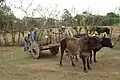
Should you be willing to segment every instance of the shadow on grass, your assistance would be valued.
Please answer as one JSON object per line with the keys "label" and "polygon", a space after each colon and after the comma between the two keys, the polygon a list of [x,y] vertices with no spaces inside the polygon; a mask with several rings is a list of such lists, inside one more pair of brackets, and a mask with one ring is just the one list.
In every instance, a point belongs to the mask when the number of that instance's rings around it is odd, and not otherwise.
{"label": "shadow on grass", "polygon": [[[54,56],[49,52],[41,52],[39,60],[40,59],[54,59],[59,57],[57,56],[58,55]],[[30,54],[29,53],[27,57],[28,59],[33,58],[34,60],[34,57]]]}
{"label": "shadow on grass", "polygon": [[40,58],[41,59],[52,58],[52,55],[49,53],[41,53]]}

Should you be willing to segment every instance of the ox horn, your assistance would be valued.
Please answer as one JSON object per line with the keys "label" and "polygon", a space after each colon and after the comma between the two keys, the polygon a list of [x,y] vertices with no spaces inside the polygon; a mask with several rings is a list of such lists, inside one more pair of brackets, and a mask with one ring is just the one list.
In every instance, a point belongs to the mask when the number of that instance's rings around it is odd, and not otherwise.
{"label": "ox horn", "polygon": [[104,32],[103,37],[109,38],[108,37]]}
{"label": "ox horn", "polygon": [[116,41],[112,42],[112,45],[115,46],[117,45],[117,41],[115,40]]}
{"label": "ox horn", "polygon": [[111,44],[114,46],[117,44],[113,43]]}
{"label": "ox horn", "polygon": [[95,36],[95,34],[91,35],[94,36]]}

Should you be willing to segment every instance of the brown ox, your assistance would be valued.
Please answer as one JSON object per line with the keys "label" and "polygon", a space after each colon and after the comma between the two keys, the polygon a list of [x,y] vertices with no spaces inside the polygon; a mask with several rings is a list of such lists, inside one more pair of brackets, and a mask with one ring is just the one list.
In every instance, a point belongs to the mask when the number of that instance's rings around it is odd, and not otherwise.
{"label": "brown ox", "polygon": [[93,46],[93,47],[96,46],[99,48],[101,48],[101,47],[100,43],[96,45],[92,45],[92,43],[95,39],[94,37],[94,39],[89,36],[83,36],[85,37],[77,38],[71,37],[67,37],[62,40],[61,39],[60,45],[61,43],[61,55],[60,66],[62,66],[62,62],[64,51],[67,49],[69,55],[71,60],[72,66],[76,66],[75,65],[72,59],[72,56],[77,56],[78,54],[81,59],[82,59],[84,67],[84,72],[88,72],[86,66],[86,59],[87,61],[87,66],[90,71],[91,69],[91,68],[89,64],[89,56],[90,56],[92,52],[92,48],[91,46]]}
{"label": "brown ox", "polygon": [[[107,47],[112,48],[116,45],[112,44],[111,38],[109,38],[104,35],[103,37],[97,37],[96,35],[96,39],[92,44],[96,45],[94,44],[98,44],[99,41],[102,46],[101,48],[94,47],[95,48],[92,48],[94,55],[94,62],[96,63],[97,62],[96,59],[96,52],[100,51],[100,49],[104,47]],[[88,34],[76,34],[72,37],[79,38],[80,38],[87,35]],[[90,63],[92,63],[92,55],[91,53],[90,59]],[[77,58],[76,56],[76,60],[79,60]],[[94,36],[94,38],[95,38],[95,37]],[[92,46],[91,45],[91,47],[92,47]]]}

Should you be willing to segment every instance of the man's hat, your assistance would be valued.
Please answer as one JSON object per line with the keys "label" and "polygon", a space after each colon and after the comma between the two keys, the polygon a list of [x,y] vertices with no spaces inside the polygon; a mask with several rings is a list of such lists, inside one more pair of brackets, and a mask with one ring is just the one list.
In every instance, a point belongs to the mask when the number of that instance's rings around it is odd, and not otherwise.
{"label": "man's hat", "polygon": [[62,29],[65,29],[65,26],[62,26]]}

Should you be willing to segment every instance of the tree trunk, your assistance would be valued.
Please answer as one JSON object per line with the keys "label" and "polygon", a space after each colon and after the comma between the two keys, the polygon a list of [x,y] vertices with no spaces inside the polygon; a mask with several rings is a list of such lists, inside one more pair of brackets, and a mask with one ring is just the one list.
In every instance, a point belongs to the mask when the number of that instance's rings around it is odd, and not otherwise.
{"label": "tree trunk", "polygon": [[21,30],[19,28],[18,39],[18,44],[20,44],[20,36]]}
{"label": "tree trunk", "polygon": [[81,33],[82,28],[80,26],[79,29],[79,33]]}
{"label": "tree trunk", "polygon": [[5,45],[9,45],[7,34],[8,33],[3,33],[3,37],[5,42]]}
{"label": "tree trunk", "polygon": [[12,31],[12,45],[15,45],[15,33],[16,32]]}
{"label": "tree trunk", "polygon": [[2,38],[1,40],[2,35],[0,33],[0,47],[2,44]]}
{"label": "tree trunk", "polygon": [[88,30],[86,26],[84,28],[85,30],[85,32],[88,36]]}
{"label": "tree trunk", "polygon": [[21,33],[24,38],[24,30],[21,30]]}

